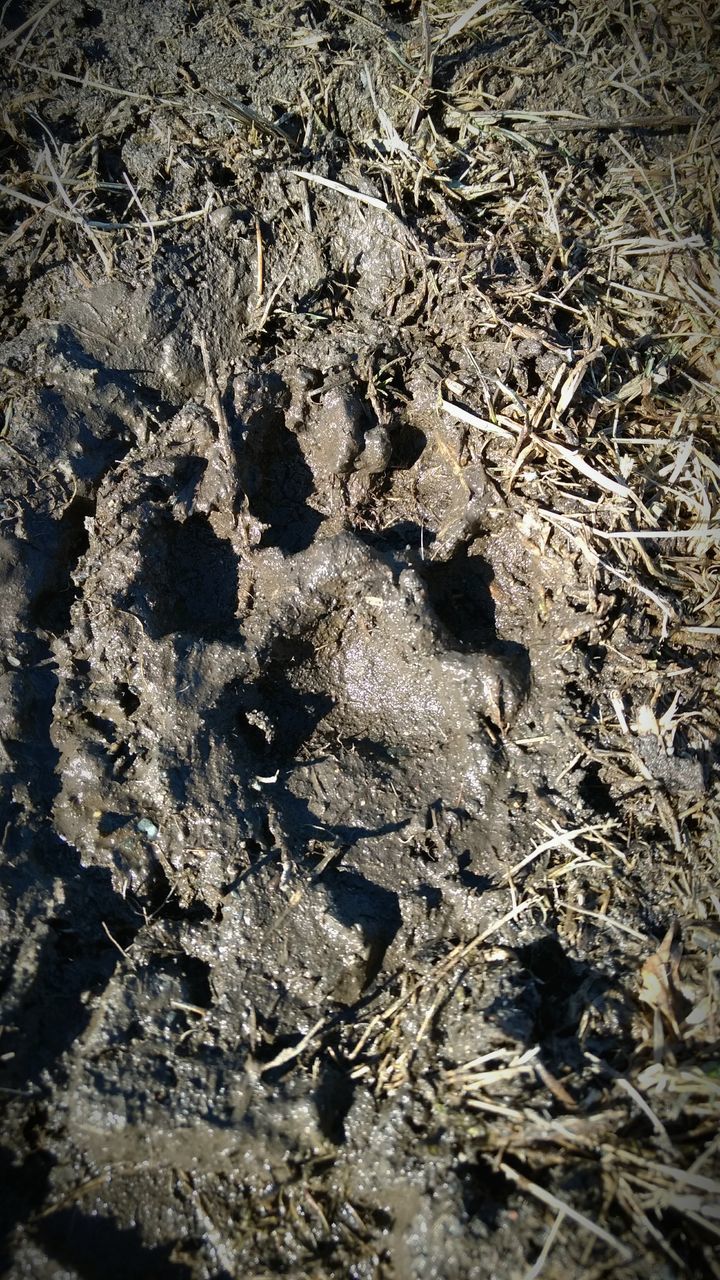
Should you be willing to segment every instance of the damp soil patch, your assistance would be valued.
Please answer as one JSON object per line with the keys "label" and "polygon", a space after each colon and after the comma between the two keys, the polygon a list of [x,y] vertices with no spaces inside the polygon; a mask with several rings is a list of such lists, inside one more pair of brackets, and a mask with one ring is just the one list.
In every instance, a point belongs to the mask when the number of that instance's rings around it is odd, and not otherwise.
{"label": "damp soil patch", "polygon": [[0,18],[5,136],[0,273],[0,778],[0,916],[2,1267],[9,1276],[288,1277],[431,1280],[554,1276],[717,1277],[718,976],[717,421],[719,287],[713,159],[717,96],[712,28],[691,0],[667,7],[434,3],[162,5],[10,4]]}

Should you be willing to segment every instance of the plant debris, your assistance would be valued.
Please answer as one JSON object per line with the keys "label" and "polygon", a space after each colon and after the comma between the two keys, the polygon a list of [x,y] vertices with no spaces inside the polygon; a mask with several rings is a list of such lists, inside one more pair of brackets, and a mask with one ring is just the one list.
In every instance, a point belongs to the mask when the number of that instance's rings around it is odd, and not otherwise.
{"label": "plant debris", "polygon": [[2,954],[3,1262],[8,1275],[133,1275],[198,1280],[239,1275],[404,1280],[585,1276],[719,1276],[720,934],[717,689],[720,592],[718,66],[714,18],[697,0],[667,5],[421,0],[126,4],[49,3],[4,9],[0,232],[2,681]]}

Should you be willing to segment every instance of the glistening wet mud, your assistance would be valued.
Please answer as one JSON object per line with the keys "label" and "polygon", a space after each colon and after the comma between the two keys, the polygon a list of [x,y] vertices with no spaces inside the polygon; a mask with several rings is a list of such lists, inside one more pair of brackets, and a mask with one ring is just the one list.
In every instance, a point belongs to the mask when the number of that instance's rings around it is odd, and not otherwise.
{"label": "glistening wet mud", "polygon": [[[9,1088],[39,1087],[51,1072],[66,1119],[55,1159],[125,1169],[150,1161],[193,1178],[237,1175],[253,1197],[268,1176],[285,1181],[296,1161],[338,1159],[359,1203],[368,1199],[368,1165],[354,1161],[379,1116],[339,1048],[391,979],[400,957],[431,955],[484,922],[509,833],[492,808],[513,789],[507,734],[538,711],[532,646],[498,624],[491,563],[471,550],[478,524],[463,526],[452,474],[433,481],[434,500],[459,512],[447,557],[433,557],[433,529],[420,530],[409,497],[396,504],[388,532],[352,514],[383,486],[426,484],[424,448],[403,453],[403,439],[427,440],[432,427],[421,409],[381,427],[348,370],[341,379],[287,368],[258,377],[249,364],[222,393],[231,455],[225,454],[217,412],[192,402],[142,428],[102,416],[94,434],[76,409],[77,371],[89,365],[74,341],[65,365],[61,335],[52,346],[64,375],[56,382],[56,414],[70,425],[64,439],[44,432],[49,466],[71,458],[65,486],[42,516],[46,560],[38,570],[17,568],[16,626],[38,636],[36,684],[11,670],[32,735],[26,746],[26,782],[17,768],[14,802],[32,813],[36,842],[48,831],[55,869],[43,909],[23,907],[35,923],[15,971],[16,1001],[35,1012],[36,1035],[13,1051]],[[59,1257],[96,1248],[89,1227],[71,1247],[61,1209],[22,1247]],[[498,1035],[531,1033],[496,980],[484,998]],[[438,1034],[462,1056],[489,1042],[447,1007]],[[290,1070],[304,1038],[319,1034],[327,1048],[310,1074]],[[28,333],[8,353],[20,369],[45,356]],[[385,1152],[382,1200],[398,1213],[392,1159]],[[138,1238],[119,1224],[119,1248],[129,1260]],[[28,396],[27,431],[36,430],[43,403]],[[513,990],[510,961],[501,981]],[[106,327],[123,328],[112,311]]]}
{"label": "glistening wet mud", "polygon": [[[611,139],[587,131],[546,141],[470,117],[475,73],[500,105],[525,100],[525,46],[535,39],[531,80],[555,114],[569,92],[555,65],[572,45],[574,12],[476,6],[452,35],[444,4],[298,5],[123,4],[109,11],[66,0],[32,14],[13,4],[4,15],[41,69],[11,64],[7,150],[21,211],[11,204],[3,276],[0,562],[1,986],[2,1219],[5,1274],[42,1280],[112,1277],[442,1280],[531,1277],[552,1244],[549,1275],[674,1275],[673,1248],[704,1276],[703,1232],[673,1226],[669,1253],[632,1178],[637,1150],[680,1164],[688,1123],[666,1089],[662,1119],[638,1103],[637,1071],[662,1055],[657,1021],[638,1005],[638,974],[673,920],[675,876],[699,877],[690,839],[713,774],[692,693],[711,668],[689,662],[575,529],[602,495],[584,473],[561,467],[548,497],[550,462],[577,456],[579,421],[549,422],[566,370],[597,440],[608,400],[646,349],[608,342],[606,383],[598,328],[596,242],[556,230],[541,190],[519,194],[528,166],[559,193],[573,177],[597,226],[587,174],[618,162]],[[694,709],[673,750],[634,722],[617,744],[607,729],[619,694],[647,699],[665,669]],[[604,102],[608,86],[587,64],[581,94]],[[546,433],[559,430],[565,454],[543,452]],[[448,399],[490,415],[450,415]],[[616,1177],[617,1133],[630,1162]],[[491,181],[471,177],[481,154]],[[524,413],[516,438],[502,424]],[[709,1124],[703,1095],[693,1123]]]}

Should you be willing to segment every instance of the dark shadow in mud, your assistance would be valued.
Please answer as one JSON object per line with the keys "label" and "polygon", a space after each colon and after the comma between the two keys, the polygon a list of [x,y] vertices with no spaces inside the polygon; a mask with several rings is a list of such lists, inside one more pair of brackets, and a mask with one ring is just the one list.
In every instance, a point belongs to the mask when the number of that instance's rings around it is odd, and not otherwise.
{"label": "dark shadow in mud", "polygon": [[458,878],[462,886],[477,894],[483,894],[496,886],[496,881],[488,875],[479,875],[469,869],[472,861],[472,854],[467,850],[458,857]]}
{"label": "dark shadow in mud", "polygon": [[0,1201],[0,1274],[9,1276],[11,1263],[10,1240],[15,1227],[28,1221],[42,1206],[48,1190],[50,1171],[55,1161],[44,1151],[34,1152],[20,1164],[16,1162],[13,1151],[8,1147],[0,1145],[0,1185],[4,1189]]}
{"label": "dark shadow in mud", "polygon": [[208,923],[216,918],[216,913],[200,897],[185,905],[181,904],[174,888],[159,864],[154,870],[153,882],[145,891],[143,897],[143,908],[151,918],[160,917],[165,921],[182,921],[186,923]]}
{"label": "dark shadow in mud", "polygon": [[[59,867],[50,868],[42,865],[46,847],[55,845],[54,835],[46,835],[46,825],[59,784],[56,770],[60,756],[49,736],[58,681],[47,640],[26,633],[22,636],[26,643],[24,667],[10,677],[15,685],[15,736],[4,737],[4,758],[9,766],[0,773],[0,826],[3,848],[3,895],[7,907],[14,913],[28,891],[34,889],[39,874],[47,877],[48,885],[60,872]],[[3,1010],[7,1027],[6,1036],[22,1034],[24,1010]],[[16,1062],[9,1057],[2,1068],[15,1079]],[[35,814],[29,817],[24,796],[32,797]],[[24,1077],[21,1071],[13,1087],[22,1087]],[[3,963],[9,967],[16,959],[6,955]],[[67,857],[67,850],[62,849],[62,865]],[[11,1033],[10,1028],[16,1025],[20,1030]]]}
{"label": "dark shadow in mud", "polygon": [[573,1008],[573,996],[587,975],[588,966],[571,959],[555,936],[549,935],[516,950],[518,956],[535,986],[539,997],[539,1003],[536,1026],[539,1031],[553,1035],[560,1033],[575,1034],[580,1016]]}
{"label": "dark shadow in mud", "polygon": [[12,831],[14,820],[22,823],[23,818],[11,798],[13,793],[27,792],[31,796],[39,814],[47,817],[58,788],[56,769],[60,755],[49,738],[53,706],[58,683],[54,669],[48,664],[49,651],[46,645],[38,642],[35,647],[36,665],[27,667],[22,673],[23,688],[17,726],[17,737],[4,739],[5,756],[11,761],[12,772],[4,770],[0,777],[3,784],[0,794],[0,821],[4,832],[8,823]]}
{"label": "dark shadow in mud", "polygon": [[540,1045],[542,1063],[555,1074],[579,1070],[583,1066],[589,1042],[581,1044],[577,1034],[584,1013],[589,1004],[600,1007],[613,982],[603,972],[569,957],[555,935],[549,934],[517,950],[517,955],[524,967],[524,973],[517,979],[511,999],[505,995],[488,1007],[486,1016],[495,1021],[509,1033],[529,1046]]}
{"label": "dark shadow in mud", "polygon": [[427,437],[420,429],[409,423],[400,421],[391,433],[391,453],[388,470],[408,470],[412,468],[421,456],[427,444]]}
{"label": "dark shadow in mud", "polygon": [[237,600],[237,562],[230,543],[219,537],[204,516],[195,515],[181,523],[165,517],[149,532],[145,543],[142,570],[132,587],[132,595],[136,600],[149,633],[156,639],[171,634],[178,633],[208,640],[221,638],[238,630],[235,615]]}
{"label": "dark shadow in mud", "polygon": [[326,1062],[321,1071],[320,1078],[314,1094],[314,1101],[317,1113],[319,1127],[325,1138],[336,1145],[341,1145],[345,1139],[344,1122],[352,1104],[355,1092],[355,1086],[348,1074]]}
{"label": "dark shadow in mud", "polygon": [[431,604],[438,617],[456,641],[469,650],[483,649],[496,640],[495,607],[490,588],[494,575],[490,564],[481,557],[469,555],[464,546],[445,562],[426,562],[418,569],[427,586]]}
{"label": "dark shadow in mud", "polygon": [[121,1228],[111,1219],[69,1208],[60,1210],[41,1220],[35,1228],[35,1234],[49,1255],[61,1265],[73,1268],[73,1273],[85,1280],[153,1280],[190,1280],[193,1272],[187,1265],[170,1260],[174,1244],[150,1247],[143,1244],[139,1227]]}
{"label": "dark shadow in mud", "polygon": [[293,685],[286,674],[287,662],[299,663],[313,655],[312,644],[293,637],[285,657],[279,653],[267,662],[263,676],[250,685],[241,679],[230,682],[216,703],[202,717],[208,740],[227,741],[233,751],[239,775],[245,780],[249,774],[259,772],[267,774],[295,759],[302,745],[310,739],[321,721],[335,704],[328,694],[302,691]]}
{"label": "dark shadow in mud", "polygon": [[377,827],[357,826],[346,824],[338,824],[330,826],[319,824],[314,816],[314,830],[321,840],[324,836],[333,840],[348,849],[363,839],[377,838],[404,830],[410,823],[410,818],[384,823]]}
{"label": "dark shadow in mud", "polygon": [[289,788],[277,784],[262,789],[264,794],[271,796],[286,837],[296,856],[301,858],[309,841],[314,840],[334,844],[345,853],[362,840],[374,839],[401,831],[408,826],[410,819],[383,823],[376,827],[345,824],[326,824],[313,812],[307,800],[293,795]]}
{"label": "dark shadow in mud", "polygon": [[[409,25],[417,16],[418,5],[416,0],[384,0],[383,9],[388,18],[394,23],[403,26]],[[410,36],[410,30],[405,30],[401,32],[386,27],[385,38],[391,43],[397,45],[407,40]]]}
{"label": "dark shadow in mud", "polygon": [[29,540],[38,547],[45,549],[45,565],[41,584],[33,594],[28,611],[29,623],[55,636],[61,635],[69,627],[71,606],[79,594],[71,578],[76,566],[89,547],[89,536],[85,523],[86,518],[94,514],[96,504],[88,499],[77,497],[67,507],[58,521],[40,514],[28,516],[26,524]]}
{"label": "dark shadow in mud", "polygon": [[44,388],[38,396],[38,428],[37,449],[41,456],[50,457],[62,456],[62,450],[73,448],[72,474],[80,485],[95,488],[106,471],[121,462],[131,448],[132,436],[127,426],[120,416],[109,409],[102,409],[102,435],[98,435],[89,429],[85,421],[78,421],[60,391]]}
{"label": "dark shadow in mud", "polygon": [[[341,925],[360,930],[366,951],[361,974],[361,997],[346,1001],[339,994],[336,999],[344,1008],[333,1020],[338,1024],[353,1019],[373,994],[370,990],[381,971],[386,952],[403,924],[398,895],[357,872],[330,868],[322,874],[322,881],[332,902],[332,914]],[[318,1090],[316,1097],[319,1119],[324,1132],[334,1141],[340,1141],[342,1123],[352,1100],[353,1086],[349,1080],[333,1068]],[[280,1036],[265,1044],[261,1054],[272,1060],[281,1049],[297,1044],[302,1037],[298,1035]],[[293,1065],[291,1061],[268,1073],[269,1082],[280,1079]]]}
{"label": "dark shadow in mud", "polygon": [[277,759],[279,763],[286,763],[296,758],[301,746],[311,738],[317,727],[334,706],[333,698],[328,693],[304,692],[296,689],[286,680],[270,673],[258,682],[263,704],[276,728],[268,757]]}
{"label": "dark shadow in mud", "polygon": [[355,531],[358,537],[368,545],[381,552],[396,554],[409,551],[421,557],[424,549],[429,544],[419,523],[409,520],[402,520],[388,526],[379,533],[361,529]]}
{"label": "dark shadow in mud", "polygon": [[501,660],[512,670],[518,687],[527,693],[531,680],[531,664],[528,650],[519,642],[502,640],[497,637],[494,602],[490,590],[494,576],[491,566],[482,557],[469,554],[466,547],[461,547],[448,561],[424,563],[417,567],[426,584],[431,606],[456,645],[465,652],[480,652]]}
{"label": "dark shadow in mud", "polygon": [[[100,935],[100,915],[111,921],[117,913],[114,906],[119,902],[105,874],[102,888],[90,872],[82,894],[77,889],[79,858],[57,838],[51,826],[52,806],[60,786],[59,754],[50,737],[58,682],[52,650],[44,634],[22,632],[24,663],[13,680],[17,680],[15,737],[6,736],[4,745],[13,769],[0,806],[0,819],[6,863],[4,874],[6,900],[14,906],[39,881],[61,881],[66,897],[60,914],[85,937],[88,914],[94,915],[93,898],[99,902],[95,923]],[[33,542],[28,553],[27,545],[19,545],[18,554],[27,564],[26,585],[28,620],[42,631],[62,632],[69,622],[69,614],[74,592],[71,575],[86,544],[84,521],[93,504],[79,496],[70,503],[60,521],[38,514],[25,525]],[[41,1030],[34,1045],[34,1036],[26,1037],[22,1049],[28,1070],[34,1053],[46,1065],[57,1055]],[[49,955],[32,985],[36,1001],[42,1004],[44,987],[53,990],[53,977],[58,980],[54,961]],[[60,999],[73,999],[77,975],[84,965],[77,963],[66,986],[60,985]],[[33,1008],[17,1011],[22,1035],[26,1014],[33,1014]],[[23,1076],[22,1055],[11,1064]],[[102,949],[107,950],[107,938],[102,934]],[[121,905],[120,916],[127,914],[127,907]],[[31,797],[29,813],[24,797]],[[76,958],[82,960],[83,942]]]}
{"label": "dark shadow in mud", "polygon": [[[86,1026],[90,1015],[85,999],[90,992],[102,990],[120,959],[119,952],[103,931],[103,921],[117,939],[131,940],[139,924],[131,909],[112,888],[109,870],[81,869],[78,855],[58,838],[51,826],[52,806],[60,785],[58,752],[50,736],[58,680],[49,643],[40,636],[25,635],[26,662],[18,677],[21,682],[17,708],[17,737],[4,740],[14,770],[6,795],[17,797],[0,805],[5,865],[3,873],[6,904],[23,912],[30,936],[35,922],[26,913],[41,909],[43,921],[49,916],[47,904],[39,908],[38,886],[46,886],[56,904],[37,956],[26,962],[33,965],[32,976],[17,1008],[6,1008],[2,1071],[6,1088],[19,1089],[40,1080]],[[64,597],[71,567],[67,561],[55,594],[42,598],[45,581],[40,573],[27,593],[45,626],[61,625],[70,607]],[[74,513],[67,538],[78,537],[77,522],[83,507]],[[23,796],[32,797],[32,811],[28,813]],[[57,529],[45,530],[48,539],[57,537]]]}
{"label": "dark shadow in mud", "polygon": [[[17,554],[26,571],[27,615],[29,624],[57,636],[69,626],[71,605],[78,594],[72,579],[79,560],[88,548],[89,538],[85,521],[95,510],[94,491],[105,472],[123,459],[131,446],[131,436],[123,422],[108,410],[103,413],[101,435],[94,434],[70,407],[60,392],[46,387],[39,394],[37,437],[36,446],[40,456],[52,458],[72,450],[73,467],[64,509],[52,515],[39,502],[37,511],[29,508],[24,512],[24,541],[18,545]],[[74,343],[75,363],[98,372]],[[59,341],[56,349],[64,351]]]}
{"label": "dark shadow in mud", "polygon": [[253,515],[266,526],[260,546],[275,546],[287,554],[298,552],[310,545],[324,517],[307,504],[315,489],[313,474],[305,460],[295,434],[286,427],[284,414],[281,409],[269,408],[262,413],[256,413],[249,420],[244,444],[237,452],[237,463],[241,488],[247,495]]}
{"label": "dark shadow in mud", "polygon": [[439,909],[442,906],[443,896],[441,888],[425,883],[420,882],[414,891],[415,895],[422,900],[425,904],[428,914]]}
{"label": "dark shadow in mud", "polygon": [[[302,858],[309,840],[329,841],[346,850],[364,839],[378,838],[401,830],[407,825],[408,819],[383,823],[376,827],[360,824],[326,824],[312,810],[307,800],[294,795],[286,780],[303,747],[314,735],[321,721],[334,705],[330,695],[296,688],[286,676],[286,664],[291,654],[299,662],[314,651],[308,640],[306,653],[302,640],[280,641],[280,648],[266,668],[264,676],[252,685],[240,680],[231,682],[217,701],[203,716],[203,731],[199,743],[201,758],[209,757],[211,742],[226,743],[231,750],[237,778],[243,789],[251,786],[257,775],[279,775],[276,782],[263,784],[257,795],[257,812],[264,815],[269,798],[295,857]],[[189,765],[167,776],[178,804],[184,801]],[[374,744],[377,760],[392,766],[394,758],[379,744]],[[289,646],[288,654],[282,649],[285,643]]]}
{"label": "dark shadow in mud", "polygon": [[385,766],[389,770],[395,766],[399,758],[398,750],[379,740],[368,737],[355,737],[351,736],[343,739],[344,750],[355,751],[361,760],[366,761],[375,766]]}
{"label": "dark shadow in mud", "polygon": [[601,776],[601,764],[596,761],[592,761],[584,767],[582,779],[577,784],[577,795],[597,814],[613,818],[618,817],[618,806],[613,798],[610,786]]}
{"label": "dark shadow in mud", "polygon": [[[142,986],[144,998],[166,1005],[171,989],[177,988],[180,1000],[187,1006],[193,1006],[197,1009],[207,1010],[214,1004],[210,979],[211,971],[209,963],[179,950],[171,955],[159,953],[149,954],[143,968]],[[188,1020],[187,1009],[176,1005],[168,1023],[181,1032],[193,1023]],[[181,1038],[178,1051],[181,1055],[184,1049]],[[187,919],[185,912],[181,918]]]}
{"label": "dark shadow in mud", "polygon": [[380,970],[387,949],[395,937],[402,923],[398,894],[380,886],[358,872],[332,869],[323,876],[323,882],[332,900],[336,918],[343,925],[360,927],[365,944],[369,947],[365,985],[369,985]]}
{"label": "dark shadow in mud", "polygon": [[98,831],[101,836],[107,837],[116,833],[121,830],[125,829],[129,830],[133,820],[129,814],[122,814],[110,811],[105,811],[102,815],[98,822]]}
{"label": "dark shadow in mud", "polygon": [[[3,1087],[17,1089],[39,1081],[83,1031],[89,1021],[91,1009],[87,997],[104,989],[122,958],[117,946],[128,947],[143,921],[111,887],[109,871],[96,868],[84,868],[80,879],[77,874],[78,859],[49,831],[35,837],[44,844],[42,857],[47,875],[51,861],[54,876],[62,879],[64,900],[50,921],[47,933],[34,965],[34,974],[18,1008],[5,1010],[6,1031],[3,1037],[4,1053],[8,1055],[2,1065]],[[104,925],[110,930],[115,942],[108,937]],[[6,852],[13,857],[11,841]]]}
{"label": "dark shadow in mud", "polygon": [[493,1169],[489,1161],[480,1157],[474,1162],[463,1166],[461,1179],[463,1206],[469,1218],[477,1219],[492,1232],[500,1226],[500,1215],[507,1206],[508,1199],[514,1190],[514,1184],[500,1172]]}

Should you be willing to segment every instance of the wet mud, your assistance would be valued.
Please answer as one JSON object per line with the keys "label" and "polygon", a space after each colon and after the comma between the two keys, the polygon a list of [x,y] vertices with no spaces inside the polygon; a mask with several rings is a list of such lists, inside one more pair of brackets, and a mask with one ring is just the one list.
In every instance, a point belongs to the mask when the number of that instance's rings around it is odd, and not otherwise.
{"label": "wet mud", "polygon": [[[566,932],[549,890],[514,898],[512,869],[560,831],[601,828],[624,800],[585,751],[578,730],[623,666],[603,641],[603,619],[613,619],[613,645],[643,661],[656,644],[643,619],[578,557],[550,544],[513,489],[500,485],[476,437],[438,410],[439,369],[471,386],[500,372],[518,388],[550,386],[561,358],[546,346],[465,345],[473,317],[444,279],[431,239],[459,232],[418,214],[413,241],[390,216],[320,193],[308,226],[300,189],[256,144],[251,163],[232,137],[225,158],[169,166],[164,207],[209,203],[206,217],[158,233],[151,252],[121,237],[111,279],[89,249],[82,272],[66,257],[7,270],[18,317],[0,351],[11,407],[0,524],[4,877],[2,908],[5,1275],[36,1277],[152,1276],[183,1280],[249,1275],[458,1278],[523,1276],[542,1247],[548,1224],[542,1205],[523,1196],[484,1143],[483,1109],[463,1109],[462,1064],[541,1063],[499,1074],[493,1104],[521,1113],[529,1096],[583,1134],[569,1171],[547,1172],[547,1185],[600,1213],[589,1093],[600,1088],[596,1054],[621,1073],[634,1053],[629,992],[643,956],[642,934]],[[123,6],[122,20],[70,3],[58,7],[61,48],[82,32],[88,66],[112,79],[130,66],[124,44],[167,39],[182,6]],[[271,28],[239,6],[208,42],[187,23],[183,64],[221,91],[231,31],[256,50],[256,96],[297,97],[300,64],[287,56],[273,80]],[[633,845],[602,849],[602,876],[614,881],[614,909],[659,939],[668,921],[668,885],[653,876],[652,839],[640,829]],[[82,90],[85,127],[119,137],[122,164],[150,186],[168,141],[159,115]],[[649,777],[688,807],[706,793],[707,761],[694,747],[671,759],[648,738],[636,746]],[[317,152],[326,159],[375,120],[353,72],[335,82],[334,128]],[[604,911],[589,857],[577,857],[576,903]],[[585,1236],[559,1242],[553,1265],[577,1276]],[[398,31],[414,6],[373,6]],[[258,235],[272,278],[256,300]],[[64,98],[55,85],[44,113],[60,129]],[[131,80],[139,93],[160,91],[146,65]],[[183,121],[177,145],[190,155],[192,127]],[[379,85],[403,67],[374,63]],[[278,116],[291,141],[297,120]]]}

